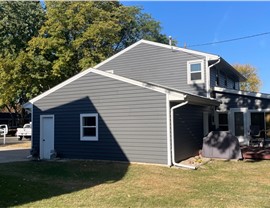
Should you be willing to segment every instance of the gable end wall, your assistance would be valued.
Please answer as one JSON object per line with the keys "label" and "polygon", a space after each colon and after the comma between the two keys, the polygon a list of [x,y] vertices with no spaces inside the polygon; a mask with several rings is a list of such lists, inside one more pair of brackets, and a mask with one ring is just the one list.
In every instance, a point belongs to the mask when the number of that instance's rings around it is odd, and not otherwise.
{"label": "gable end wall", "polygon": [[[184,91],[202,96],[206,96],[205,84],[187,84],[187,62],[194,60],[204,60],[204,66],[206,67],[205,57],[200,55],[190,54],[185,52],[173,50],[152,45],[144,43],[142,43],[104,64],[97,68],[104,71],[113,70],[115,74],[133,79],[142,81],[147,82],[151,82]],[[205,73],[203,77],[206,77]]]}
{"label": "gable end wall", "polygon": [[[125,161],[167,164],[167,145],[166,112],[166,95],[109,78],[91,73],[84,76],[34,103],[33,130],[33,147],[39,150],[40,128],[40,115],[47,114],[53,114],[55,117],[55,149],[59,156],[65,158],[70,158]],[[80,141],[80,113],[98,113],[99,117],[99,141]]]}

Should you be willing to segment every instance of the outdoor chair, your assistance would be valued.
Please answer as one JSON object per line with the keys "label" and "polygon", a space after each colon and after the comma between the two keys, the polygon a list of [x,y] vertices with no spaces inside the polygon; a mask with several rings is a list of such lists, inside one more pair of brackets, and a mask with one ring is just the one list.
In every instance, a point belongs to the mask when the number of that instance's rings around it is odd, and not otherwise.
{"label": "outdoor chair", "polygon": [[250,135],[249,146],[263,146],[264,140],[264,130],[262,130],[261,131],[260,126],[256,125],[251,125],[250,128]]}

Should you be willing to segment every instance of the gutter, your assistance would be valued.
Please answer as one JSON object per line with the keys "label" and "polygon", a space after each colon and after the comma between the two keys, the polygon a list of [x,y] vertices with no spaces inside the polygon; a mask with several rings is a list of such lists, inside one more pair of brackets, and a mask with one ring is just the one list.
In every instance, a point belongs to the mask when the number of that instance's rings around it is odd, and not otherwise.
{"label": "gutter", "polygon": [[221,59],[219,58],[216,63],[211,64],[213,65],[208,66],[209,68],[209,69],[214,66],[218,64],[219,62],[220,64]]}
{"label": "gutter", "polygon": [[189,103],[187,102],[189,101],[185,101],[185,102],[179,104],[175,106],[170,109],[171,121],[171,133],[172,149],[172,164],[177,167],[186,168],[195,170],[196,168],[197,167],[181,164],[179,164],[175,162],[175,154],[174,137],[174,110],[177,108],[179,108]]}

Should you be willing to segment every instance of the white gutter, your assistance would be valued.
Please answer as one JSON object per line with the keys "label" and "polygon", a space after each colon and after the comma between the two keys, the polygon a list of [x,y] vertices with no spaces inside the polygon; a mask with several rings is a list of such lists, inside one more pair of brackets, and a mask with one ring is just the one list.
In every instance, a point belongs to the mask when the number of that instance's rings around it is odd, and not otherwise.
{"label": "white gutter", "polygon": [[195,166],[191,166],[182,164],[179,164],[175,162],[175,154],[174,137],[174,110],[177,108],[179,108],[189,103],[187,102],[189,101],[185,101],[185,102],[179,104],[171,108],[170,112],[171,114],[171,132],[172,148],[172,164],[177,167],[187,168],[192,169],[196,169],[196,167]]}
{"label": "white gutter", "polygon": [[212,64],[212,65],[209,66],[209,69],[219,63],[220,63],[220,59],[221,61],[220,57],[217,62]]}

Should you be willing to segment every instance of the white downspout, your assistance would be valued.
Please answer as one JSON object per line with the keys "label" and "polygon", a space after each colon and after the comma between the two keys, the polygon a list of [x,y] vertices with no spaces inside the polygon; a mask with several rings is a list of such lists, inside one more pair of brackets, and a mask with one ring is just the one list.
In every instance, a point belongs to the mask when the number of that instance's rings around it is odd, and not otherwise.
{"label": "white downspout", "polygon": [[220,64],[220,57],[217,62],[212,64],[212,65],[209,66],[209,69],[214,66],[218,64],[219,62]]}
{"label": "white downspout", "polygon": [[177,108],[179,108],[189,103],[187,102],[189,101],[185,101],[185,102],[179,104],[171,108],[170,112],[171,116],[171,132],[172,148],[172,164],[177,167],[187,168],[192,169],[196,169],[196,167],[182,164],[179,164],[175,162],[175,154],[174,137],[174,110]]}

